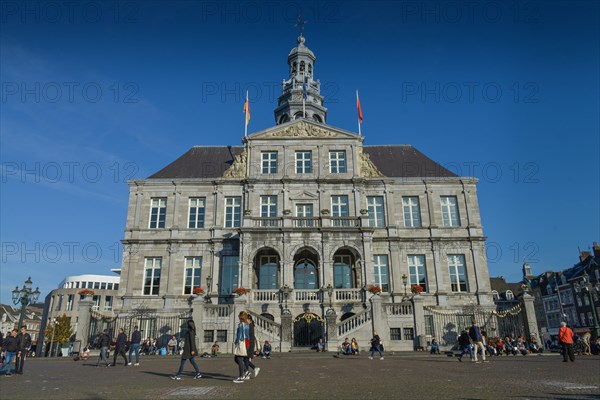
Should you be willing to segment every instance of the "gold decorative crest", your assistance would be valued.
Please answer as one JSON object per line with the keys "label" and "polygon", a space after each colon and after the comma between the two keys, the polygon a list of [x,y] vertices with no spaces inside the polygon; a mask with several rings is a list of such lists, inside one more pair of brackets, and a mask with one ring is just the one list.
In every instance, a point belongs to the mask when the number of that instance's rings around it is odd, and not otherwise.
{"label": "gold decorative crest", "polygon": [[235,157],[234,161],[231,166],[227,169],[223,175],[224,178],[241,179],[245,178],[247,173],[247,154],[245,148],[242,153]]}
{"label": "gold decorative crest", "polygon": [[303,319],[309,324],[311,323],[313,319],[315,319],[319,322],[325,322],[325,320],[317,315],[313,313],[308,313],[308,312],[301,315],[300,315],[293,320],[294,323],[299,321]]}
{"label": "gold decorative crest", "polygon": [[370,159],[369,155],[363,152],[363,149],[359,147],[358,149],[359,159],[359,176],[367,178],[384,177],[384,176],[373,163]]}

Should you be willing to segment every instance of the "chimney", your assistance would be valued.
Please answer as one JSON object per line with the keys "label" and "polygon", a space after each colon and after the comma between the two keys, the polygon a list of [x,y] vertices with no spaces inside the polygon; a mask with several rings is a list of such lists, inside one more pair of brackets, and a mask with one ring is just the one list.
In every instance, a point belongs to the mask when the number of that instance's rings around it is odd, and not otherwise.
{"label": "chimney", "polygon": [[593,253],[595,258],[596,258],[600,257],[600,245],[599,247],[598,242],[593,242]]}

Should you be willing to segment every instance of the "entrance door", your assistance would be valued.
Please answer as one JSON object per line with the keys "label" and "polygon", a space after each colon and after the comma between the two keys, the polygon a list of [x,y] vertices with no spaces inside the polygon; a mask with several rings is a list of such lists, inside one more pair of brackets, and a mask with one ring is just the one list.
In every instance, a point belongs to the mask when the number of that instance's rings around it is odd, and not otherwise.
{"label": "entrance door", "polygon": [[324,327],[324,319],[313,313],[303,313],[293,320],[294,324],[294,347],[312,347],[316,345],[321,337],[325,338],[324,335],[325,330]]}

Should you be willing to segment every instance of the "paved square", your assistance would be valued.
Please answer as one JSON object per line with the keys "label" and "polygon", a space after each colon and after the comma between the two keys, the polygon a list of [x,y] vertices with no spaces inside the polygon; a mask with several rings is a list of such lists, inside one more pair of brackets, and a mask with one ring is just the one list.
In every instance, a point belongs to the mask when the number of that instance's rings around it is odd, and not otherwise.
{"label": "paved square", "polygon": [[353,399],[376,398],[452,399],[533,398],[594,399],[600,398],[600,356],[578,357],[575,363],[562,363],[560,355],[494,357],[487,363],[458,362],[456,358],[418,353],[386,354],[384,360],[369,360],[366,354],[355,357],[334,358],[331,354],[279,354],[269,360],[258,359],[254,362],[262,369],[258,377],[242,384],[232,382],[238,372],[231,356],[198,360],[203,377],[194,381],[191,365],[186,365],[186,374],[180,382],[168,378],[178,369],[179,357],[143,357],[139,367],[95,367],[96,360],[74,362],[68,359],[30,359],[25,366],[25,376],[0,377],[0,393],[2,399],[152,399],[157,398],[180,399],[260,399]]}

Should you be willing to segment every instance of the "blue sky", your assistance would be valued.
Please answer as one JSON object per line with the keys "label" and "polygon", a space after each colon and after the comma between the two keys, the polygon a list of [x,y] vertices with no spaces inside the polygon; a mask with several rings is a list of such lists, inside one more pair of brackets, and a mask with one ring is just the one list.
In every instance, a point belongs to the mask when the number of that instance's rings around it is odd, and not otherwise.
{"label": "blue sky", "polygon": [[273,111],[282,79],[287,77],[287,54],[296,43],[294,21],[299,10],[304,12],[306,44],[316,53],[315,76],[321,80],[330,125],[356,131],[355,88],[360,89],[366,144],[410,144],[459,174],[479,178],[478,194],[488,247],[490,275],[519,280],[522,260],[529,261],[536,273],[567,268],[577,261],[577,248],[585,249],[600,238],[599,191],[599,102],[600,8],[597,2],[333,2],[139,2],[34,2],[3,2],[0,9],[1,149],[0,235],[2,244],[0,302],[10,303],[10,291],[30,275],[44,296],[69,274],[106,273],[120,265],[128,198],[127,179],[147,177],[195,145],[239,145],[243,130],[242,106],[245,89],[249,88],[252,105],[251,133],[274,125]]}

